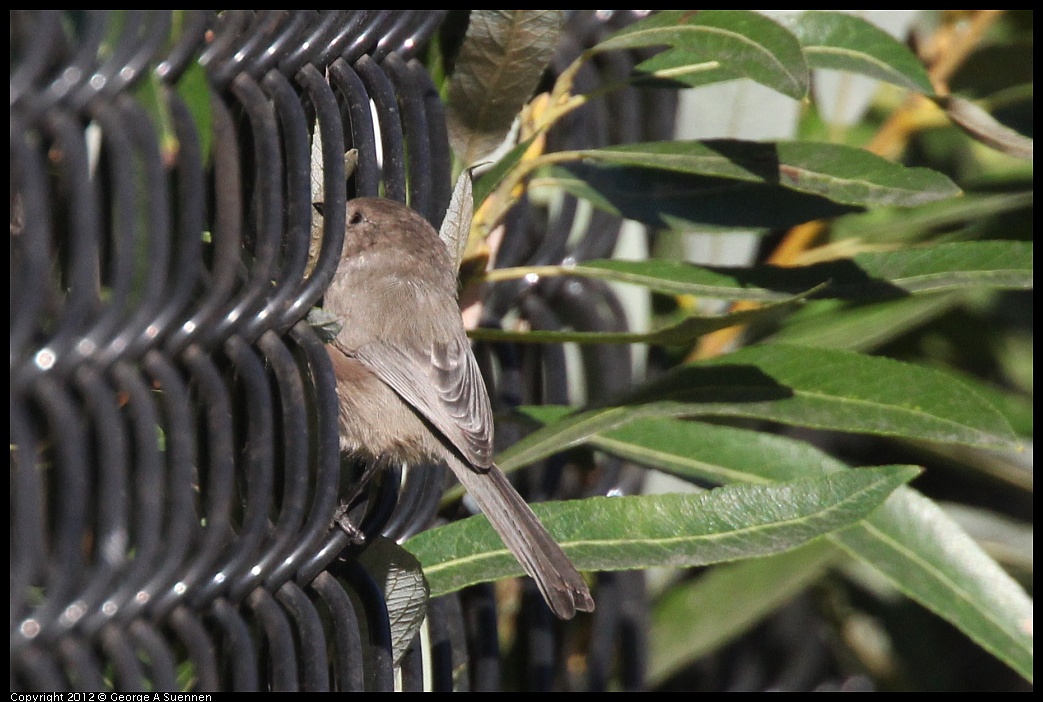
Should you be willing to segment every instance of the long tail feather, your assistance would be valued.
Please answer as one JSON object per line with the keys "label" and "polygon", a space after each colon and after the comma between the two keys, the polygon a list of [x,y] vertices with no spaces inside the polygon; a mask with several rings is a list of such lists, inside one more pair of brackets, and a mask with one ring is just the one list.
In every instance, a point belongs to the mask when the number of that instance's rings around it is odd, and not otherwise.
{"label": "long tail feather", "polygon": [[509,550],[513,553],[525,570],[535,581],[549,607],[560,618],[571,619],[577,611],[593,611],[594,603],[586,584],[571,562],[497,466],[493,465],[486,471],[479,472],[466,465],[454,454],[447,463],[468,492],[473,496]]}

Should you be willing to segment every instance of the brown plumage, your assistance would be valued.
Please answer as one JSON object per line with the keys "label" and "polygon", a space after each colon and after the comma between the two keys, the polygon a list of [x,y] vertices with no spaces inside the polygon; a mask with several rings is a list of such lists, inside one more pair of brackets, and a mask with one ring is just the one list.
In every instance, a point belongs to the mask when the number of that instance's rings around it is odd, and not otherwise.
{"label": "brown plumage", "polygon": [[343,326],[334,342],[327,346],[339,387],[341,448],[371,461],[383,458],[408,462],[445,461],[476,501],[506,545],[537,584],[551,610],[561,618],[571,618],[578,611],[593,611],[594,604],[584,580],[492,460],[493,421],[488,396],[464,330],[457,304],[457,281],[448,251],[429,222],[404,205],[387,199],[361,198],[347,204],[346,233],[341,263],[327,292],[324,307],[339,318]]}

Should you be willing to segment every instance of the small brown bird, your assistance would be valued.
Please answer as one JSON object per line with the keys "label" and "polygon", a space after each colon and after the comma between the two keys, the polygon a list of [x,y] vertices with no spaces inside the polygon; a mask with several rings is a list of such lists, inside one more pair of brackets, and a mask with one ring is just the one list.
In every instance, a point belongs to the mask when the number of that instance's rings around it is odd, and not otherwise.
{"label": "small brown bird", "polygon": [[583,578],[493,461],[493,423],[488,395],[464,330],[457,302],[457,275],[445,246],[429,222],[405,205],[387,199],[361,198],[347,203],[345,243],[340,264],[326,295],[324,305],[344,326],[327,348],[337,377],[342,448],[369,461],[395,460],[413,464],[428,461],[445,461],[488,518],[503,541],[535,582],[552,611],[560,618],[569,619],[578,611],[592,611],[595,606]]}

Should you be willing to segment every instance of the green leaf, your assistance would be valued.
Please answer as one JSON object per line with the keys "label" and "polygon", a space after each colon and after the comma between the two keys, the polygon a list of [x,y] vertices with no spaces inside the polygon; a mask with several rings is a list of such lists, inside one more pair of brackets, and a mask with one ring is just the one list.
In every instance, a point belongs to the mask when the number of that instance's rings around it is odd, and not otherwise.
{"label": "green leaf", "polygon": [[[725,68],[721,60],[715,60],[702,53],[690,52],[680,49],[668,49],[645,60],[636,67],[630,79],[633,84],[643,87],[690,88],[739,79],[746,77],[739,71]],[[760,82],[767,82],[768,86],[792,97],[799,99],[804,96],[794,94],[796,85],[787,75],[779,85],[785,89],[781,89],[766,75]]]}
{"label": "green leaf", "polygon": [[841,145],[806,142],[759,143],[730,140],[709,140],[634,144],[573,152],[582,161],[548,168],[532,184],[559,188],[609,212],[657,227],[683,229],[701,225],[729,228],[760,228],[787,227],[811,220],[835,217],[857,207],[890,205],[911,206],[955,196],[961,192],[945,175],[923,168],[909,168],[883,159],[863,150]]}
{"label": "green leaf", "polygon": [[[786,320],[785,326],[771,339],[788,343],[864,350],[880,345],[938,316],[964,300],[966,291],[977,289],[1031,289],[1033,285],[1033,246],[1031,242],[984,241],[947,244],[898,251],[861,254],[853,258],[854,268],[835,262],[808,267],[806,271],[811,279],[803,277],[792,284],[806,284],[823,276],[835,281],[817,297],[834,296],[848,300],[869,299],[882,296],[892,296],[903,292],[916,296],[870,305],[850,307],[841,303],[813,302]],[[780,272],[784,276],[796,272]]]}
{"label": "green leaf", "polygon": [[719,565],[695,580],[680,583],[672,587],[655,603],[648,642],[649,654],[648,683],[653,687],[692,662],[718,649],[751,628],[768,614],[785,604],[819,578],[838,557],[838,550],[823,540],[818,540],[791,551],[735,563]]}
{"label": "green leaf", "polygon": [[562,10],[472,10],[465,38],[449,85],[447,119],[450,141],[456,154],[468,167],[495,149],[504,140],[516,116],[532,94],[557,45],[563,19]]}
{"label": "green leaf", "polygon": [[428,589],[420,563],[411,553],[390,539],[379,536],[369,542],[360,556],[360,562],[380,587],[387,608],[392,640],[392,656],[396,665],[408,649],[425,618],[428,599]]}
{"label": "green leaf", "polygon": [[176,133],[174,132],[170,110],[165,98],[165,86],[159,76],[152,72],[148,72],[144,79],[137,84],[135,91],[135,96],[145,110],[152,122],[153,129],[157,136],[161,153],[164,159],[168,161],[175,160],[180,146]]}
{"label": "green leaf", "polygon": [[[1034,407],[1031,397],[991,383],[978,377],[960,371],[948,371],[959,377],[960,381],[973,388],[974,392],[992,404],[1007,420],[1018,434],[1027,438],[1031,438],[1033,434]],[[1031,475],[1029,475],[1027,489],[1031,491]]]}
{"label": "green leaf", "polygon": [[613,146],[575,152],[585,160],[605,164],[662,169],[683,173],[767,184],[776,184],[801,192],[818,195],[842,204],[861,206],[897,205],[911,206],[956,196],[961,191],[950,179],[940,173],[924,168],[909,168],[882,158],[862,149],[836,144],[805,142],[760,143],[726,139],[719,140],[659,142]]}
{"label": "green leaf", "polygon": [[990,558],[932,501],[912,490],[903,490],[864,526],[837,535],[836,541],[848,552],[872,564],[909,596],[957,626],[980,645],[1031,681],[1033,677],[1033,602],[1001,567]]}
{"label": "green leaf", "polygon": [[650,168],[620,166],[587,162],[549,168],[531,182],[533,187],[543,186],[560,189],[614,215],[634,220],[655,228],[688,231],[693,228],[750,229],[786,228],[817,219],[826,219],[857,211],[855,207],[838,204],[822,197],[796,191],[779,185],[680,173]]}
{"label": "green leaf", "polygon": [[500,184],[504,178],[521,160],[531,145],[535,136],[518,144],[496,161],[494,165],[477,178],[473,185],[473,195],[474,209],[479,208]]}
{"label": "green leaf", "polygon": [[[880,571],[902,591],[964,631],[968,636],[1031,680],[1032,670],[1032,603],[1021,588],[964,533],[937,505],[910,488],[900,488],[865,522],[829,537],[841,548]],[[591,437],[591,446],[701,484],[708,480],[715,483],[749,482],[762,484],[847,470],[845,464],[807,444],[776,435],[691,421],[646,419]]]}
{"label": "green leaf", "polygon": [[813,302],[785,320],[781,329],[769,338],[774,342],[859,351],[868,351],[883,345],[951,310],[965,298],[960,294],[918,296],[854,306],[839,300]]}
{"label": "green leaf", "polygon": [[742,276],[748,273],[749,268],[735,269],[706,267],[675,260],[651,259],[636,261],[616,259],[589,260],[577,265],[561,268],[561,273],[644,286],[661,293],[679,295],[692,295],[717,299],[742,300],[762,302],[783,300],[791,295],[794,291],[774,290],[747,283]]}
{"label": "green leaf", "polygon": [[870,242],[901,242],[922,238],[940,230],[970,223],[975,223],[1007,213],[1031,208],[1033,201],[1033,192],[1016,192],[1012,193],[968,193],[958,199],[935,202],[913,208],[880,208],[868,212],[843,216],[834,222],[830,233],[833,239],[857,238]]}
{"label": "green leaf", "polygon": [[209,164],[213,138],[212,127],[212,116],[210,98],[210,89],[205,68],[197,62],[193,62],[188,65],[175,87],[177,92],[185,102],[191,114],[200,143],[201,158],[202,164]]}
{"label": "green leaf", "polygon": [[705,334],[721,329],[776,317],[801,305],[806,296],[800,295],[780,302],[713,316],[690,316],[678,323],[645,333],[629,332],[549,331],[539,330],[519,332],[499,330],[481,327],[468,332],[470,338],[482,341],[526,343],[641,343],[665,345],[688,345]]}
{"label": "green leaf", "polygon": [[862,74],[926,94],[932,94],[934,91],[927,73],[920,61],[906,46],[881,29],[858,17],[838,12],[816,10],[781,19],[781,24],[794,33],[801,44],[807,64],[813,68],[833,69]]}
{"label": "green leaf", "polygon": [[[751,557],[784,551],[859,520],[878,506],[896,487],[918,475],[916,467],[894,466],[842,473],[775,486],[735,485],[700,494],[602,498],[534,505],[534,511],[580,570],[616,570],[665,566],[693,566]],[[492,530],[484,515],[430,530],[408,540],[405,545],[421,561],[434,597],[472,584],[523,574],[521,567]]]}
{"label": "green leaf", "polygon": [[838,350],[775,344],[744,348],[729,355],[675,369],[637,391],[627,400],[628,404],[649,403],[665,407],[678,403],[694,414],[756,417],[800,426],[896,436],[942,442],[1011,448],[1018,445],[1017,437],[999,412],[950,375],[899,361]]}
{"label": "green leaf", "polygon": [[935,96],[934,101],[942,108],[953,122],[974,139],[992,148],[1017,158],[1031,160],[1033,156],[1033,140],[1002,124],[981,107],[972,102],[953,95]]}
{"label": "green leaf", "polygon": [[[808,293],[815,298],[838,298],[846,300],[874,300],[973,289],[1031,289],[1033,285],[1033,243],[1014,241],[986,241],[982,242],[961,242],[895,251],[862,253],[850,258],[799,267],[779,267],[768,265],[732,268],[700,266],[686,262],[655,259],[639,261],[619,260],[592,260],[576,265],[517,269],[517,275],[570,275],[640,285],[662,293],[759,302],[784,301],[793,296]],[[511,276],[511,269],[501,269],[495,279]]]}
{"label": "green leaf", "polygon": [[774,434],[690,420],[667,418],[643,418],[591,436],[587,441],[589,445],[612,454],[699,484],[710,482],[717,484],[740,483],[768,484],[793,480],[797,478],[839,472],[849,468],[846,464],[810,444]]}
{"label": "green leaf", "polygon": [[938,503],[948,517],[955,521],[998,563],[1027,575],[1032,575],[1034,568],[1034,529],[1032,524],[1011,518],[990,509],[950,502]]}
{"label": "green leaf", "polygon": [[590,436],[643,417],[688,416],[733,416],[763,419],[793,425],[968,445],[1019,448],[1019,440],[1002,414],[952,375],[893,360],[837,350],[773,344],[745,348],[726,356],[680,367],[667,373],[620,400],[621,404],[575,413],[522,439],[498,456],[497,463],[505,470],[522,466],[584,442]]}
{"label": "green leaf", "polygon": [[[670,50],[637,67],[638,75],[642,77],[667,78],[690,84],[703,84],[707,69],[712,69],[718,81],[746,77],[797,99],[803,99],[808,89],[807,68],[799,44],[791,33],[764,16],[745,10],[717,10],[683,11],[678,10],[660,12],[620,30],[596,46],[592,52],[666,45]],[[685,78],[691,78],[696,83],[689,83]]]}
{"label": "green leaf", "polygon": [[871,277],[886,280],[910,293],[934,292],[965,289],[972,287],[1000,289],[1031,289],[1033,285],[1033,242],[1007,241],[979,241],[975,242],[961,242],[895,251],[860,254],[853,258],[856,265]]}

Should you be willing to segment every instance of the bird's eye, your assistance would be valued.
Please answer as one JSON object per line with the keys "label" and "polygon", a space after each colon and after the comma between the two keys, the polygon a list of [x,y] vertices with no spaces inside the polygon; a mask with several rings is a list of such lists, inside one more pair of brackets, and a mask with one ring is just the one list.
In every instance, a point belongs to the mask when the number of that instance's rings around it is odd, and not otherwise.
{"label": "bird's eye", "polygon": [[348,223],[352,225],[358,225],[363,221],[363,217],[361,213],[357,211],[353,211],[355,212],[351,212],[348,221]]}

